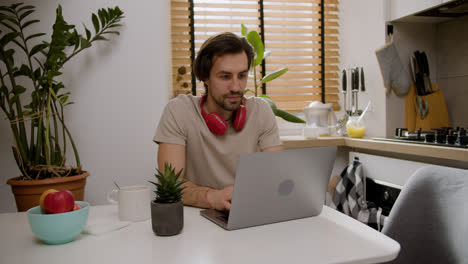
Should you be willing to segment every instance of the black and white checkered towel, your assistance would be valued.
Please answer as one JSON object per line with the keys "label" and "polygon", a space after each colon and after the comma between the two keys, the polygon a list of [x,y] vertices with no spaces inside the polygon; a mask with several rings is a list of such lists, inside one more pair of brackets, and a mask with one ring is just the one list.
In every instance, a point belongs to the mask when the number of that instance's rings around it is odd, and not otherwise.
{"label": "black and white checkered towel", "polygon": [[382,208],[370,208],[366,200],[365,185],[365,176],[363,172],[362,165],[359,160],[355,160],[343,170],[341,174],[341,178],[337,184],[334,192],[330,206],[331,207],[352,217],[359,221],[367,224],[372,223],[377,224],[379,231],[386,217],[387,216],[382,215]]}

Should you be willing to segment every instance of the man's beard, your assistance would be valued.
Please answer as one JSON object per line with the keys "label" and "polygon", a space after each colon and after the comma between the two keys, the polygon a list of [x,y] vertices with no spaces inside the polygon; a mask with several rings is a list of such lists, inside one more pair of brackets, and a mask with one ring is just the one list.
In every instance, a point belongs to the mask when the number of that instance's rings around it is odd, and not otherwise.
{"label": "man's beard", "polygon": [[[217,105],[223,109],[227,111],[235,111],[240,107],[243,95],[243,93],[241,92],[234,92],[236,93],[231,93],[223,96],[221,99],[215,98],[213,97],[214,100]],[[233,95],[237,95],[241,98],[240,99],[238,102],[234,103],[227,102],[224,100],[226,97],[233,96]]]}

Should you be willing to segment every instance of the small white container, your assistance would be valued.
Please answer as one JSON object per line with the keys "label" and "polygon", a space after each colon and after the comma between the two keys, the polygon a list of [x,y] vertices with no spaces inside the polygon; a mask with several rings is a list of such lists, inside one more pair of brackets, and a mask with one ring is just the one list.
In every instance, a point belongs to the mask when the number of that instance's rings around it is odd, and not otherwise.
{"label": "small white container", "polygon": [[[336,134],[336,118],[330,104],[324,104],[319,101],[315,101],[310,103],[308,107],[304,107],[303,111],[305,115],[307,123],[306,127],[312,127],[314,124],[317,128],[318,136],[328,136]],[[306,129],[304,129],[304,133],[306,133]],[[313,133],[312,131],[309,133]]]}

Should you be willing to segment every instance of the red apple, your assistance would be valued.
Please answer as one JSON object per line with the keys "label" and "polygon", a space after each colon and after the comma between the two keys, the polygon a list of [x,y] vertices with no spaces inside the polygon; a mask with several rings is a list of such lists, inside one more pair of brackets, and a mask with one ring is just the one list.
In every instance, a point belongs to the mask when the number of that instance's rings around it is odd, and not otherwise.
{"label": "red apple", "polygon": [[46,210],[44,208],[44,200],[47,195],[54,192],[58,192],[58,190],[53,189],[49,189],[45,191],[44,191],[40,197],[39,203],[42,210]]}
{"label": "red apple", "polygon": [[57,192],[52,192],[46,195],[44,199],[44,210],[49,214],[63,213],[72,211],[75,203],[74,204],[74,199],[73,195],[70,191],[66,190],[62,190]]}
{"label": "red apple", "polygon": [[75,203],[73,209],[73,211],[80,210],[82,207],[77,203]]}

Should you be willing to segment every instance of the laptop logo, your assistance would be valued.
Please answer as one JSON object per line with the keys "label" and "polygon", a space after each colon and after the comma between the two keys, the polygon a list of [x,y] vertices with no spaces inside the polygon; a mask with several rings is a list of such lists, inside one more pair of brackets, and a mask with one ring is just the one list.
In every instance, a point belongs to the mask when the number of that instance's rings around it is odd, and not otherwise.
{"label": "laptop logo", "polygon": [[293,191],[294,187],[294,182],[290,179],[286,180],[285,180],[280,183],[278,188],[278,192],[280,196],[286,196],[290,194]]}

